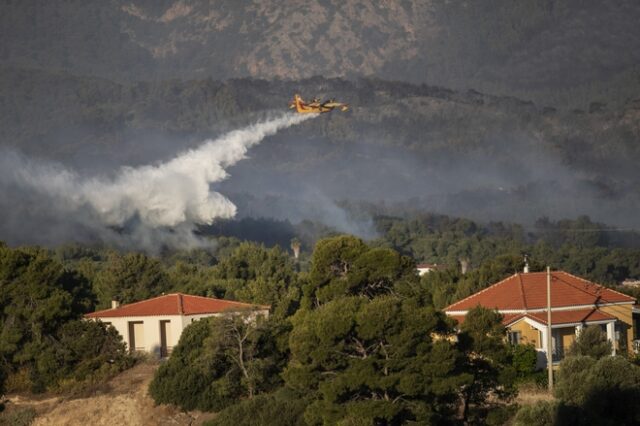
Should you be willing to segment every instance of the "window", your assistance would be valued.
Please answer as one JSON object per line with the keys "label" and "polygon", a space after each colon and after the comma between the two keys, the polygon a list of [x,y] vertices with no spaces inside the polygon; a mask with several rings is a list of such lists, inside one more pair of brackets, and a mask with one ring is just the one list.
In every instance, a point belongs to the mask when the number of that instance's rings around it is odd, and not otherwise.
{"label": "window", "polygon": [[521,332],[519,331],[509,331],[508,336],[509,342],[513,345],[515,345],[520,344],[521,340]]}

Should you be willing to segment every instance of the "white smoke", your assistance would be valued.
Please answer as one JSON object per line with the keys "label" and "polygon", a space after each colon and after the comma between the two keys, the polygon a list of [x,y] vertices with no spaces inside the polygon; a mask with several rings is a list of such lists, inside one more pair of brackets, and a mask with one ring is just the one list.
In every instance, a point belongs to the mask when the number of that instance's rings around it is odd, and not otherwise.
{"label": "white smoke", "polygon": [[[137,167],[123,167],[115,177],[97,177],[85,180],[75,173],[60,166],[27,161],[17,167],[15,158],[4,155],[2,179],[22,188],[26,187],[45,195],[56,210],[61,210],[67,214],[90,211],[90,215],[105,227],[121,227],[132,221],[136,222],[136,239],[141,245],[155,244],[159,241],[166,243],[167,238],[160,238],[156,235],[149,235],[148,230],[159,229],[164,230],[171,229],[171,239],[179,239],[178,245],[193,245],[191,233],[196,224],[209,224],[218,218],[232,218],[236,213],[236,206],[222,194],[211,190],[211,185],[228,177],[226,169],[244,158],[249,148],[261,142],[266,137],[315,116],[287,114],[282,116],[230,132],[214,140],[207,140],[197,148],[187,151],[164,163]],[[180,238],[175,234],[179,229]]]}

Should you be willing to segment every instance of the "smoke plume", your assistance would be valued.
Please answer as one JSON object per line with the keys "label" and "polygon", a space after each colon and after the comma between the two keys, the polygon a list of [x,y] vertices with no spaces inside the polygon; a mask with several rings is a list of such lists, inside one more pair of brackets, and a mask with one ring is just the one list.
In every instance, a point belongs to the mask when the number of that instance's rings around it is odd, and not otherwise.
{"label": "smoke plume", "polygon": [[[6,153],[0,157],[1,190],[4,195],[0,204],[5,214],[0,229],[1,235],[12,243],[37,242],[42,244],[59,243],[55,230],[36,231],[36,241],[28,219],[36,210],[46,217],[45,223],[52,224],[63,234],[61,228],[70,227],[77,240],[87,240],[79,234],[85,234],[96,240],[111,243],[121,243],[147,249],[157,244],[176,246],[191,246],[199,244],[192,232],[196,224],[208,224],[218,218],[232,218],[236,213],[236,206],[222,194],[211,189],[211,185],[228,177],[226,169],[244,158],[248,150],[268,136],[313,117],[313,115],[297,115],[287,114],[282,116],[232,131],[214,140],[207,140],[197,148],[187,151],[164,163],[137,167],[123,167],[112,177],[104,176],[84,179],[76,173],[61,166],[27,160],[16,153]],[[31,199],[35,206],[15,205],[10,199],[18,199],[17,204]],[[21,236],[29,241],[11,241],[11,235]],[[27,198],[25,191],[38,194]],[[19,193],[19,197],[12,197],[11,193]],[[41,221],[42,217],[37,217],[35,222]]]}

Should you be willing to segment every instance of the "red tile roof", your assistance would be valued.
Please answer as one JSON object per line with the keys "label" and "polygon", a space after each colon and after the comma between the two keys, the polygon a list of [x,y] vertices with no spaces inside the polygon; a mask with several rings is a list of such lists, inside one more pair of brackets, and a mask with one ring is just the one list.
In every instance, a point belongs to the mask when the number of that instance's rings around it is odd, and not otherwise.
{"label": "red tile roof", "polygon": [[260,305],[256,305],[219,299],[175,293],[120,306],[114,309],[108,309],[87,314],[86,317],[91,318],[123,317],[140,316],[171,315],[192,315],[218,313],[229,311],[248,309],[269,309],[269,306]]}
{"label": "red tile roof", "polygon": [[[578,310],[556,311],[552,311],[552,316],[551,321],[553,325],[568,324],[583,323],[615,319],[615,317],[602,311],[595,309],[576,309]],[[528,317],[545,325],[547,324],[547,316],[546,312],[535,312],[531,313],[503,314],[503,318],[502,323],[507,326],[516,322],[525,317]],[[450,317],[456,320],[459,324],[463,323],[466,317],[465,315],[450,315]]]}
{"label": "red tile roof", "polygon": [[[553,325],[564,324],[581,323],[617,319],[613,316],[597,309],[581,309],[577,310],[557,311],[551,311],[551,321]],[[537,312],[533,313],[528,313],[525,315],[545,325],[547,324],[547,316],[546,312]],[[515,322],[511,319],[511,323]]]}
{"label": "red tile roof", "polygon": [[[466,311],[478,305],[499,310],[521,310],[546,308],[546,272],[538,272],[536,273],[521,273],[515,274],[477,293],[450,305],[443,310],[447,311]],[[631,303],[635,302],[635,298],[618,292],[562,271],[552,272],[551,287],[551,304],[552,308],[627,302]]]}

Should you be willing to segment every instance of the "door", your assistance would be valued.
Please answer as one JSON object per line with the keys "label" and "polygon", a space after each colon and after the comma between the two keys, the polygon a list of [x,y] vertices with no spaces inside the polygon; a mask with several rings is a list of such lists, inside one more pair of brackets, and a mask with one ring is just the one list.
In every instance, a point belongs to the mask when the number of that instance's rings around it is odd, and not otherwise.
{"label": "door", "polygon": [[161,341],[160,354],[162,358],[167,357],[170,355],[172,348],[169,344],[169,342],[172,342],[171,331],[171,325],[170,320],[160,320],[160,343]]}

